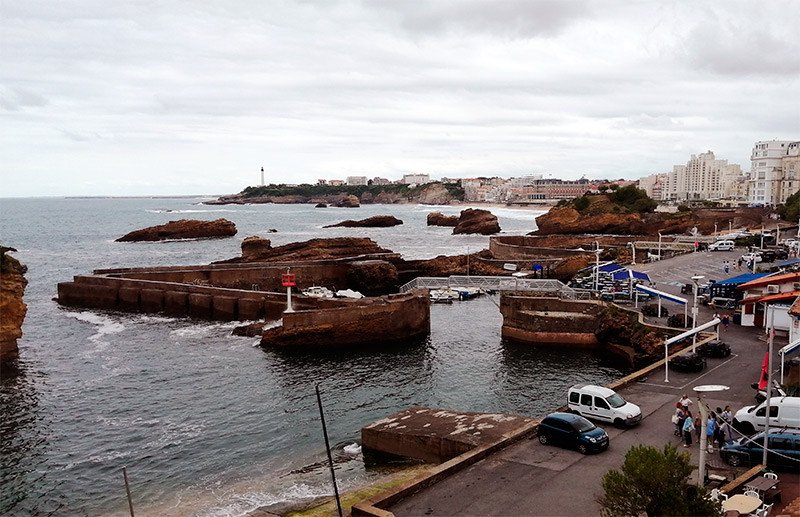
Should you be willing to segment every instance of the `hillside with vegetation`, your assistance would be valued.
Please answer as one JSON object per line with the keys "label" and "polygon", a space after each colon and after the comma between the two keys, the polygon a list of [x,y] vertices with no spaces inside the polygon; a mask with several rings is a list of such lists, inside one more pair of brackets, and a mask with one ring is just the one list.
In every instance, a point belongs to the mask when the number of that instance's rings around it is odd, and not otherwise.
{"label": "hillside with vegetation", "polygon": [[208,204],[280,203],[317,203],[336,204],[353,195],[361,204],[380,203],[392,204],[398,203],[447,204],[454,201],[464,201],[464,189],[458,184],[433,182],[419,185],[396,184],[378,185],[373,184],[357,185],[301,184],[297,185],[275,184],[260,186],[249,186],[238,194],[223,196]]}

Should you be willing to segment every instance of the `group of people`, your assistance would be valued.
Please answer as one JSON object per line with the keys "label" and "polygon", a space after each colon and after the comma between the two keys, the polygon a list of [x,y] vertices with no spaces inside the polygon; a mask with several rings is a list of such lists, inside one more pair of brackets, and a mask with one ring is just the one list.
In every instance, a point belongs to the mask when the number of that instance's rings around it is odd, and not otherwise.
{"label": "group of people", "polygon": [[728,327],[731,319],[729,314],[724,314],[720,315],[719,313],[714,313],[714,314],[711,319],[720,319],[725,331]]}
{"label": "group of people", "polygon": [[[699,440],[702,427],[700,417],[692,414],[691,407],[693,403],[685,393],[676,404],[676,409],[671,421],[675,426],[674,434],[682,439],[686,448],[692,446],[693,434]],[[709,414],[706,424],[706,433],[709,452],[713,452],[714,443],[721,447],[727,442],[733,439],[732,432],[732,414],[730,406],[726,405],[724,409],[717,407],[715,411]]]}

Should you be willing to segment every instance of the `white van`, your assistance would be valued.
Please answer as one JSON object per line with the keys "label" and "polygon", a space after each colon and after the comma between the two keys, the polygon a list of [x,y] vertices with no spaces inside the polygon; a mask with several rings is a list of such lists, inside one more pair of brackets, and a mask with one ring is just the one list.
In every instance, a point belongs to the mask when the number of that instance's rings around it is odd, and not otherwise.
{"label": "white van", "polygon": [[719,240],[709,245],[709,251],[729,251],[734,249],[735,245],[734,241],[730,240]]}
{"label": "white van", "polygon": [[638,424],[642,418],[641,409],[636,405],[625,401],[620,395],[608,388],[583,383],[572,386],[568,391],[568,406],[571,411],[578,413],[584,417],[613,423],[618,426],[626,425],[631,426]]}
{"label": "white van", "polygon": [[[782,396],[784,397],[772,397],[770,402],[770,428],[800,428],[800,397]],[[766,404],[766,400],[759,405],[742,407],[734,416],[733,424],[734,428],[747,435],[763,430],[765,426]]]}

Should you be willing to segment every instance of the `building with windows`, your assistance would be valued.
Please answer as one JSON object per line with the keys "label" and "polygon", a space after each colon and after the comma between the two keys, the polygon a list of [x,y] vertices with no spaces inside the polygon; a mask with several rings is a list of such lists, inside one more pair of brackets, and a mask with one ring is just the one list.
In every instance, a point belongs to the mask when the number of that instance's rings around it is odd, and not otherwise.
{"label": "building with windows", "polygon": [[588,191],[596,190],[597,184],[585,178],[577,180],[543,179],[534,180],[530,185],[519,187],[513,187],[509,189],[508,198],[509,202],[524,202],[550,200],[572,199],[583,195]]}
{"label": "building with windows", "polygon": [[748,200],[750,204],[772,206],[784,203],[788,197],[800,189],[800,170],[797,163],[800,159],[800,142],[785,140],[773,140],[771,141],[759,141],[754,144],[751,155],[751,167],[748,185]]}
{"label": "building with windows", "polygon": [[645,191],[650,198],[657,201],[662,201],[663,199],[665,185],[667,181],[668,173],[657,173],[644,177],[639,180],[639,188]]}
{"label": "building with windows", "polygon": [[352,186],[367,185],[368,181],[366,176],[349,176],[345,179],[348,186]]}
{"label": "building with windows", "polygon": [[429,174],[411,173],[413,174],[404,174],[402,178],[402,184],[423,184],[430,183],[430,178]]}
{"label": "building with windows", "polygon": [[670,173],[667,173],[662,192],[662,199],[675,201],[714,200],[729,199],[740,191],[736,184],[745,181],[739,164],[728,164],[727,160],[717,159],[711,150],[697,155],[692,155],[686,165],[675,165]]}

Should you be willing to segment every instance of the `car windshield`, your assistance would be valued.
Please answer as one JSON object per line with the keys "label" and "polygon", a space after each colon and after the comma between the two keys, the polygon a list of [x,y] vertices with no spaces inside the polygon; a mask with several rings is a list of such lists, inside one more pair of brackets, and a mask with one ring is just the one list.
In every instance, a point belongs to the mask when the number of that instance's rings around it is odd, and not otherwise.
{"label": "car windshield", "polygon": [[624,406],[626,403],[624,399],[618,394],[614,393],[614,394],[610,396],[606,399],[610,406],[614,408],[618,408]]}
{"label": "car windshield", "polygon": [[573,424],[573,428],[580,432],[585,432],[593,430],[596,426],[588,420],[584,418],[580,417],[581,418],[576,419]]}

